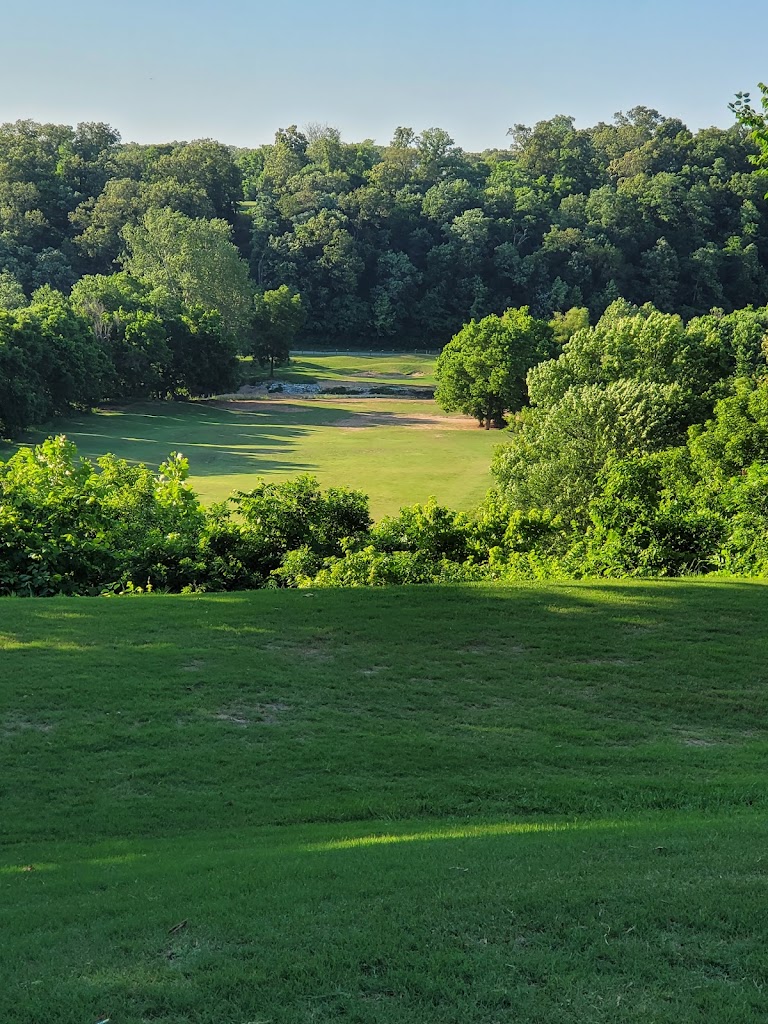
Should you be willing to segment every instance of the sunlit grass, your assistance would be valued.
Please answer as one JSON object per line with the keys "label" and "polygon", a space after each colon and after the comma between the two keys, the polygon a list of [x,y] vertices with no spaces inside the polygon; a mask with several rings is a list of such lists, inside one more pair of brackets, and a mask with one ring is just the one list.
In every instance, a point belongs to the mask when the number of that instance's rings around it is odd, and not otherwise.
{"label": "sunlit grass", "polygon": [[[207,503],[224,499],[234,490],[250,490],[259,477],[281,481],[305,472],[317,476],[324,486],[347,486],[368,493],[374,517],[395,513],[401,506],[425,501],[432,495],[449,507],[470,508],[478,504],[492,483],[489,467],[494,447],[501,441],[498,431],[476,430],[468,419],[458,416],[447,420],[432,400],[376,399],[327,398],[223,403],[142,403],[57,421],[42,431],[28,432],[23,442],[38,443],[51,433],[65,432],[84,456],[94,458],[109,452],[126,459],[156,467],[173,451],[181,451],[190,461],[193,485]],[[0,444],[0,459],[9,457],[14,447]]]}
{"label": "sunlit grass", "polygon": [[621,822],[590,821],[588,822],[506,822],[448,828],[440,827],[427,831],[374,834],[345,839],[334,840],[307,846],[306,850],[313,851],[352,849],[363,847],[415,842],[431,842],[443,840],[476,838],[480,837],[517,835],[538,832],[556,832],[577,829],[590,830],[620,827]]}
{"label": "sunlit grass", "polygon": [[[331,386],[335,385],[384,386],[394,385],[419,387],[435,385],[434,373],[436,354],[428,355],[421,353],[379,353],[357,352],[327,354],[315,352],[311,354],[294,354],[288,365],[275,369],[275,379],[299,383],[318,383]],[[256,377],[268,378],[268,373],[250,360],[243,360],[243,369],[246,377],[251,373]]]}

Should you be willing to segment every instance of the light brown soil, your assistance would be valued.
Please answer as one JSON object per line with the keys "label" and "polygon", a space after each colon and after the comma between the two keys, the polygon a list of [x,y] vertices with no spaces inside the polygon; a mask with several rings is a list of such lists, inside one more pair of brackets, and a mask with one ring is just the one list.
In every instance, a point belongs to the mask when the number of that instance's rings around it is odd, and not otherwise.
{"label": "light brown soil", "polygon": [[402,427],[413,427],[419,429],[450,429],[454,430],[477,429],[477,422],[469,418],[417,413],[400,414],[396,412],[390,413],[374,413],[360,412],[351,416],[340,419],[334,422],[333,426],[352,429],[384,425]]}
{"label": "light brown soil", "polygon": [[[326,426],[347,429],[355,429],[379,426],[410,427],[427,430],[445,429],[454,430],[478,429],[477,421],[473,418],[456,415],[387,411],[368,412],[363,410],[353,412],[347,416],[328,422]],[[299,411],[303,406],[297,404],[294,396],[272,395],[267,399],[224,398],[209,401],[207,405],[238,413],[256,413],[274,410],[275,404],[279,404],[286,415],[291,415],[294,410]],[[347,400],[357,403],[361,402],[360,396],[334,396],[313,396],[314,397],[332,398],[335,403]]]}

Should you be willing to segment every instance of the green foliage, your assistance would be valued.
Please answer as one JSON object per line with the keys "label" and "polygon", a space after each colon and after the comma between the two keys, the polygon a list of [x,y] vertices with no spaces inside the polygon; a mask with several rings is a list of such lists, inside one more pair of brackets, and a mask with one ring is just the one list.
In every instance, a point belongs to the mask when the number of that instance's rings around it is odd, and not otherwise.
{"label": "green foliage", "polygon": [[724,517],[716,510],[703,505],[697,500],[695,475],[690,464],[690,454],[683,448],[621,460],[611,459],[601,472],[597,493],[589,505],[590,524],[583,545],[578,545],[568,554],[573,565],[579,560],[579,573],[589,576],[679,576],[718,568],[718,559],[725,529]]}
{"label": "green foliage", "polygon": [[30,304],[10,311],[0,311],[0,436],[11,436],[30,424],[42,422],[54,415],[75,408],[86,408],[102,397],[110,385],[112,369],[108,358],[83,317],[77,314],[64,296],[49,289],[39,289]]}
{"label": "green foliage", "polygon": [[768,379],[762,378],[755,382],[748,379],[740,379],[735,383],[734,394],[718,402],[715,407],[713,419],[692,432],[690,447],[700,473],[704,477],[710,477],[715,474],[722,478],[735,476],[755,462],[768,462]]}
{"label": "green foliage", "polygon": [[734,112],[740,125],[748,130],[751,137],[758,147],[760,152],[752,158],[754,163],[761,167],[768,168],[768,86],[760,82],[758,86],[761,94],[760,101],[762,113],[752,106],[749,93],[737,93],[736,100],[728,106]]}
{"label": "green foliage", "polygon": [[156,473],[108,454],[93,462],[79,458],[74,443],[58,436],[33,449],[23,447],[5,463],[0,463],[0,594],[34,595],[119,593],[136,586],[157,590],[239,589],[264,585],[288,552],[303,548],[318,560],[340,554],[366,534],[371,523],[366,498],[362,493],[339,488],[322,491],[314,478],[305,476],[281,485],[262,482],[251,491],[233,496],[230,508],[223,504],[206,511],[188,484],[189,465],[183,456],[174,452]]}
{"label": "green foliage", "polygon": [[437,361],[435,373],[438,386],[434,397],[445,411],[460,411],[474,417],[487,428],[505,426],[504,413],[521,409],[527,397],[525,381],[527,371],[546,355],[551,344],[551,330],[547,324],[532,317],[527,307],[519,309],[509,309],[501,317],[492,315],[468,324],[446,345]]}
{"label": "green foliage", "polygon": [[46,286],[34,292],[30,304],[0,314],[0,436],[13,436],[23,429],[75,409],[86,409],[106,399],[178,395],[194,396],[230,390],[236,383],[238,366],[234,346],[223,328],[220,315],[209,308],[180,306],[172,312],[162,304],[158,306],[148,287],[126,274],[85,277],[75,286],[70,299]]}
{"label": "green foliage", "polygon": [[660,313],[649,305],[638,309],[619,299],[609,307],[593,329],[583,328],[574,333],[557,359],[540,364],[531,371],[528,382],[532,405],[545,405],[561,400],[570,388],[588,385],[603,385],[629,379],[664,385],[677,385],[681,392],[681,406],[688,406],[684,413],[690,422],[700,419],[715,395],[718,382],[730,372],[729,351],[715,331],[700,329],[696,320],[687,327],[679,316]]}
{"label": "green foliage", "polygon": [[564,312],[555,312],[550,324],[553,334],[553,340],[555,344],[561,347],[579,330],[586,329],[590,327],[589,310],[584,307],[573,307]]}
{"label": "green foliage", "polygon": [[305,475],[281,484],[262,482],[250,492],[239,492],[231,500],[243,525],[242,533],[245,543],[256,552],[265,575],[279,568],[284,554],[302,548],[318,559],[341,554],[347,544],[354,542],[365,535],[371,523],[366,495],[340,487],[322,491],[315,478]]}
{"label": "green foliage", "polygon": [[232,342],[237,342],[251,326],[253,287],[249,277],[248,269],[231,240],[231,226],[222,220],[192,219],[170,209],[149,209],[140,224],[126,226],[123,232],[129,252],[122,261],[130,274],[154,290],[153,302],[169,312],[176,313],[183,307],[202,307],[219,312],[224,332]]}
{"label": "green foliage", "polygon": [[512,424],[510,440],[497,449],[492,468],[499,486],[513,507],[525,510],[536,508],[549,510],[567,521],[584,520],[588,503],[598,487],[598,474],[611,457],[660,450],[675,442],[679,434],[680,389],[676,384],[667,385],[630,379],[621,379],[605,385],[593,384],[569,388],[561,398],[532,408]]}
{"label": "green foliage", "polygon": [[[462,151],[443,128],[398,128],[389,146],[347,142],[329,125],[280,128],[272,145],[236,151],[212,140],[152,145],[123,144],[109,125],[42,125],[28,120],[0,126],[0,273],[10,274],[27,296],[44,283],[64,292],[83,274],[110,274],[118,262],[133,259],[171,298],[181,294],[186,304],[220,309],[226,332],[245,340],[251,308],[242,298],[243,273],[222,244],[233,241],[254,279],[248,291],[270,291],[284,284],[300,292],[307,315],[306,333],[317,342],[365,341],[371,344],[415,342],[445,343],[470,317],[479,320],[497,310],[529,305],[534,316],[546,319],[570,309],[587,309],[594,323],[617,296],[691,319],[718,307],[729,313],[767,293],[768,169],[765,165],[765,118],[743,94],[734,106],[741,125],[690,132],[683,123],[642,106],[616,116],[613,122],[582,129],[567,115],[512,129],[509,150],[472,154]],[[197,226],[183,231],[174,228],[174,215]],[[134,256],[125,252],[125,239],[139,248]],[[190,252],[183,239],[194,233]]]}
{"label": "green foliage", "polygon": [[0,309],[11,310],[27,305],[27,299],[21,285],[15,276],[9,270],[0,271]]}
{"label": "green foliage", "polygon": [[97,594],[106,590],[122,590],[130,580],[178,590],[197,578],[196,551],[205,516],[192,490],[185,484],[189,464],[179,455],[173,453],[157,474],[106,455],[96,465],[78,458],[75,446],[63,437],[50,439],[34,449],[22,448],[0,467],[0,593],[45,596],[56,593],[75,594]]}
{"label": "green foliage", "polygon": [[285,365],[289,360],[291,347],[304,323],[306,314],[299,294],[286,285],[282,285],[277,289],[257,293],[254,299],[254,311],[252,337],[249,353],[263,366],[270,365],[270,377],[274,376],[275,367]]}
{"label": "green foliage", "polygon": [[396,517],[384,517],[370,532],[376,550],[387,553],[399,551],[422,554],[432,560],[439,560],[445,557],[455,562],[462,562],[469,557],[469,535],[468,524],[464,515],[439,505],[431,498],[426,505],[417,505],[401,509]]}
{"label": "green foliage", "polygon": [[195,396],[210,395],[229,391],[236,385],[238,377],[238,366],[235,343],[224,327],[218,310],[193,305],[180,316],[168,318],[165,323],[171,360],[164,383],[167,393]]}

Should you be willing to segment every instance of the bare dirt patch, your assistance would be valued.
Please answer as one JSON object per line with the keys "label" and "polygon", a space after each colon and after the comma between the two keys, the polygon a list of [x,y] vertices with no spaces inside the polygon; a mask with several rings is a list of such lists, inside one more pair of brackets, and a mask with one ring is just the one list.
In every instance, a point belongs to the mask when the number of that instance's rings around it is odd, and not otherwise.
{"label": "bare dirt patch", "polygon": [[303,641],[279,640],[270,641],[264,645],[265,649],[284,653],[304,659],[308,658],[317,661],[331,661],[331,653],[323,646],[326,642],[325,638],[319,637],[314,640]]}
{"label": "bare dirt patch", "polygon": [[[364,410],[350,411],[350,415],[329,421],[326,426],[347,429],[356,429],[380,426],[409,427],[428,430],[442,429],[459,430],[479,429],[476,420],[464,416],[413,412],[383,411],[379,409],[368,412]],[[306,407],[296,403],[290,396],[272,395],[268,398],[223,397],[205,402],[208,406],[239,414],[266,413],[273,412],[276,404],[280,405],[282,413],[289,417],[302,411]],[[334,402],[348,401],[358,403],[363,401],[360,396],[321,395],[307,397],[304,401],[314,398],[327,399],[332,396]],[[386,401],[393,400],[388,395]]]}
{"label": "bare dirt patch", "polygon": [[279,702],[274,702],[234,708],[222,709],[213,716],[216,720],[226,722],[242,728],[246,728],[252,725],[276,725],[281,715],[290,710],[290,706]]}
{"label": "bare dirt patch", "polygon": [[224,721],[242,727],[246,727],[251,724],[251,720],[243,714],[230,712],[220,712],[214,715],[215,719],[219,721]]}
{"label": "bare dirt patch", "polygon": [[353,415],[336,420],[332,425],[347,429],[356,429],[379,426],[409,427],[428,430],[441,429],[463,430],[468,429],[476,429],[476,422],[470,418],[449,416],[435,414],[384,412],[360,412]]}
{"label": "bare dirt patch", "polygon": [[5,736],[9,737],[13,735],[26,732],[50,733],[54,727],[52,723],[41,721],[37,721],[21,716],[8,716],[2,723],[2,731]]}

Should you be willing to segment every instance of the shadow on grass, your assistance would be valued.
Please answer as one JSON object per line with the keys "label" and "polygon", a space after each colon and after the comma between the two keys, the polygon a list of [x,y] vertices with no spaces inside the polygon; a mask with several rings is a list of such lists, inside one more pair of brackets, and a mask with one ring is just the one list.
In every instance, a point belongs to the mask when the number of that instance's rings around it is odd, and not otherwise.
{"label": "shadow on grass", "polygon": [[[312,424],[296,422],[276,423],[274,413],[251,409],[246,415],[196,403],[154,403],[123,410],[116,408],[105,408],[75,419],[56,421],[47,430],[28,433],[17,446],[38,444],[47,436],[62,432],[76,444],[80,455],[92,460],[104,454],[111,453],[133,464],[144,463],[154,468],[164,461],[172,451],[180,451],[189,458],[192,475],[197,477],[278,472],[293,473],[312,472],[316,466],[294,459],[292,455]],[[13,454],[14,446],[8,446],[6,458]]]}
{"label": "shadow on grass", "polygon": [[134,464],[144,463],[155,468],[173,451],[180,451],[189,457],[192,477],[317,472],[317,464],[297,459],[294,455],[304,439],[314,430],[338,426],[425,426],[421,418],[385,409],[367,411],[341,404],[245,401],[239,402],[142,403],[125,407],[107,406],[86,415],[54,421],[42,429],[29,432],[15,445],[0,446],[0,458],[9,458],[17,447],[39,444],[48,436],[63,433],[76,444],[82,457],[93,459],[110,452]]}
{"label": "shadow on grass", "polygon": [[[282,616],[297,616],[304,630],[309,620],[343,623],[351,636],[357,632],[381,643],[389,637],[399,649],[411,645],[449,652],[465,641],[482,638],[483,633],[497,631],[519,639],[525,633],[546,640],[562,628],[574,642],[590,643],[588,624],[564,624],[571,615],[602,620],[604,626],[669,627],[675,632],[683,630],[689,639],[706,641],[712,632],[733,643],[734,668],[765,641],[762,630],[768,593],[764,580],[699,577],[645,581],[588,580],[559,582],[539,581],[504,584],[470,584],[291,590],[270,589],[186,595],[156,594],[117,599],[59,597],[0,601],[0,623],[14,619],[33,631],[35,622],[45,623],[45,635],[33,639],[38,649],[49,643],[63,653],[61,638],[78,624],[98,621],[106,614],[130,628],[132,622],[153,621],[153,633],[163,629],[162,616],[168,616],[168,639],[175,644],[178,638],[172,635],[178,622],[193,630],[198,646],[210,632],[272,636],[283,633]],[[261,613],[255,625],[251,617],[238,624],[228,613],[246,605]],[[99,633],[95,647],[115,648],[112,636]],[[154,646],[147,636],[137,652]],[[754,641],[749,651],[743,648],[745,636]]]}

